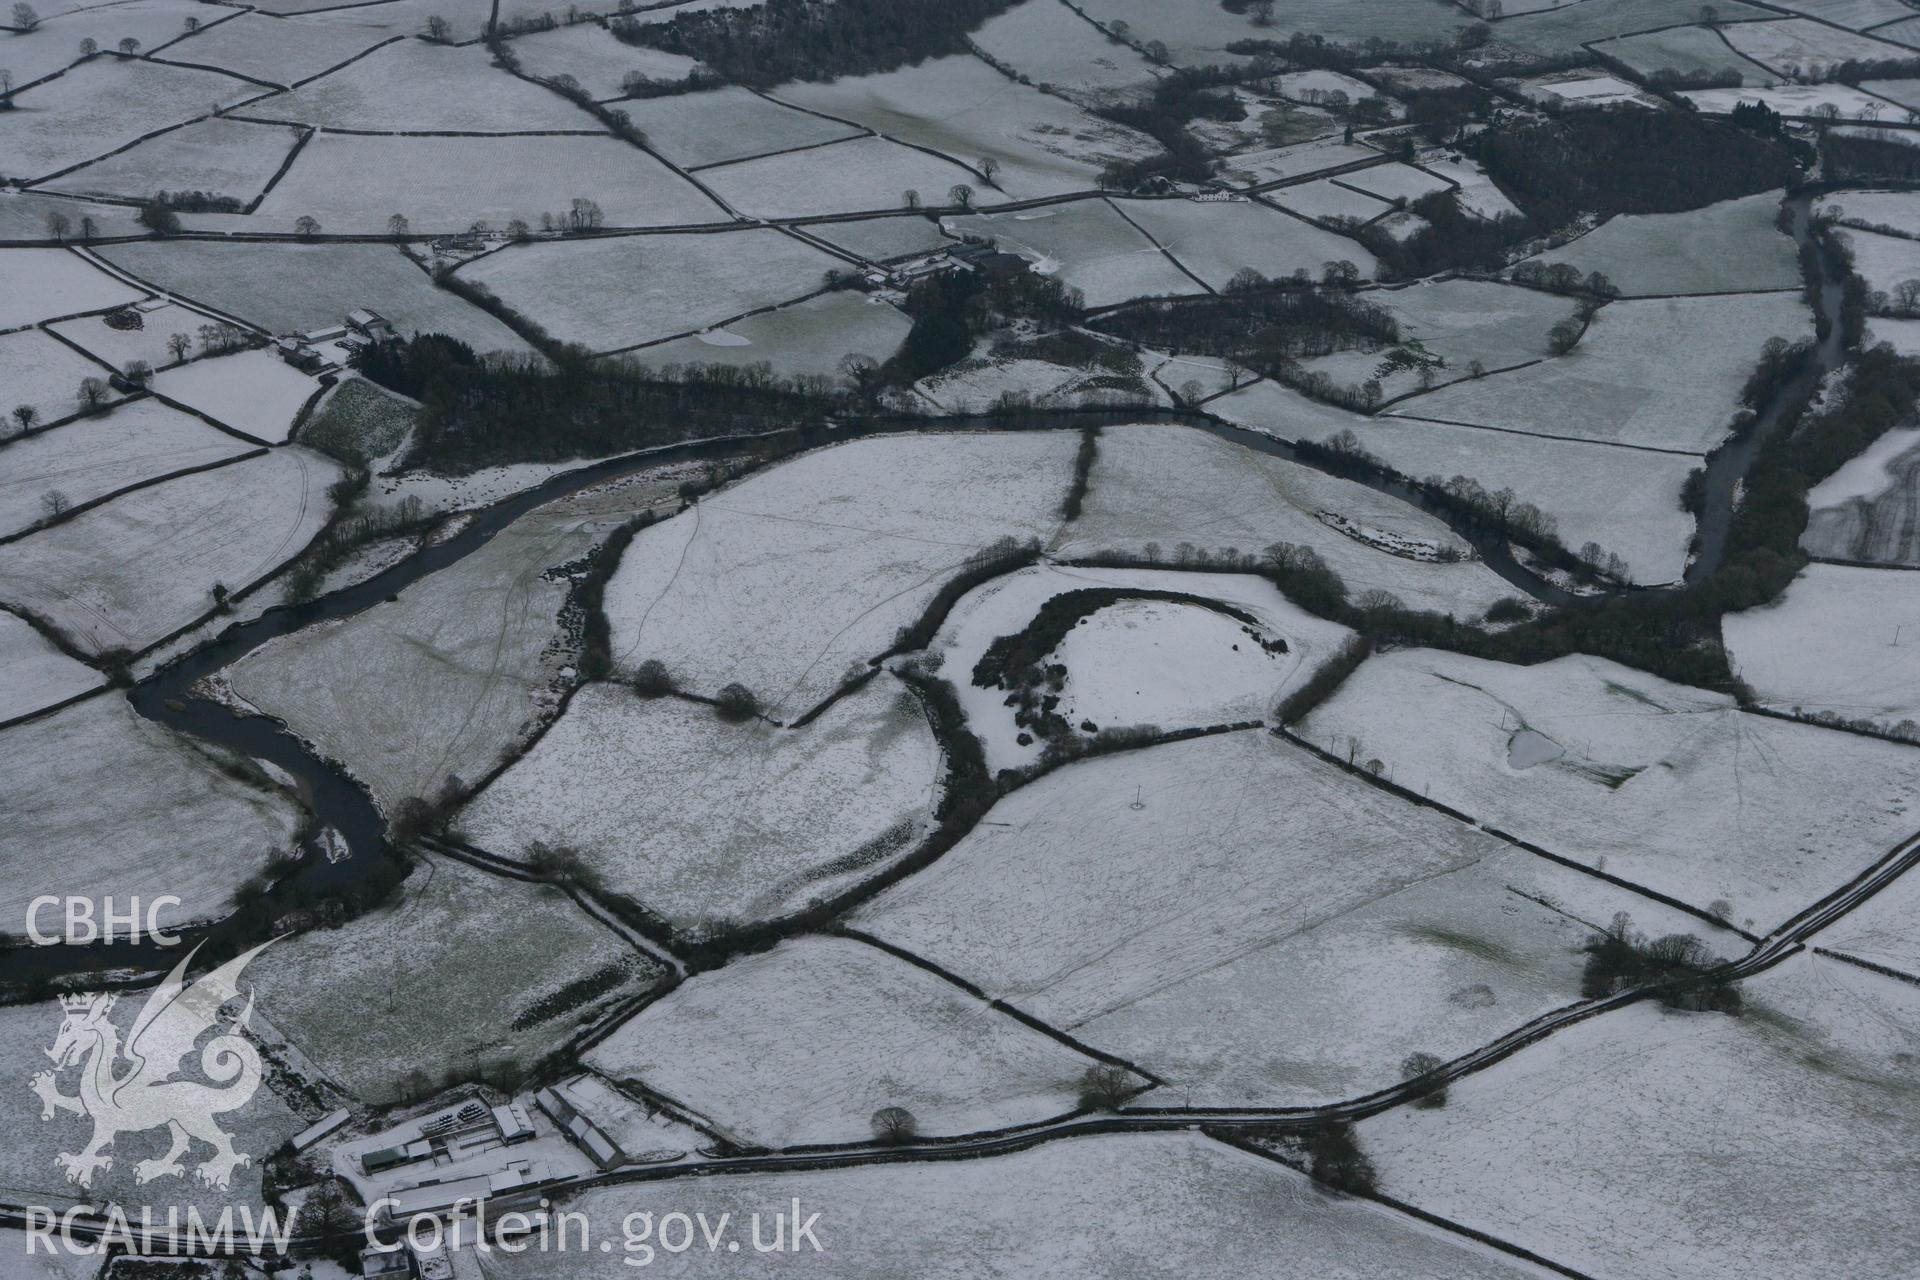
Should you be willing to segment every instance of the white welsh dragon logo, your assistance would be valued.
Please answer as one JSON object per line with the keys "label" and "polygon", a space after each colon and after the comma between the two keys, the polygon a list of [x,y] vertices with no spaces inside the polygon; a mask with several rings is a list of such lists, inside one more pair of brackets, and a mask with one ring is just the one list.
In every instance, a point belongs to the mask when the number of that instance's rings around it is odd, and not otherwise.
{"label": "white welsh dragon logo", "polygon": [[[56,1069],[35,1074],[31,1086],[41,1100],[43,1122],[62,1110],[90,1117],[96,1127],[83,1151],[55,1156],[70,1182],[91,1188],[96,1170],[111,1169],[113,1157],[101,1153],[121,1134],[166,1127],[172,1142],[165,1155],[135,1164],[136,1183],[186,1173],[180,1161],[196,1139],[214,1149],[194,1173],[208,1187],[227,1188],[234,1168],[252,1163],[214,1119],[247,1104],[262,1082],[261,1060],[255,1047],[240,1032],[248,1027],[254,1006],[251,992],[241,1013],[199,1053],[200,1068],[214,1085],[176,1077],[203,1034],[219,1025],[222,1007],[240,996],[235,981],[262,944],[188,984],[183,976],[195,953],[190,952],[148,997],[122,1048],[118,1029],[107,1019],[117,996],[97,993],[60,997],[66,1015],[48,1055]],[[60,1094],[55,1073],[79,1064],[78,1096]]]}

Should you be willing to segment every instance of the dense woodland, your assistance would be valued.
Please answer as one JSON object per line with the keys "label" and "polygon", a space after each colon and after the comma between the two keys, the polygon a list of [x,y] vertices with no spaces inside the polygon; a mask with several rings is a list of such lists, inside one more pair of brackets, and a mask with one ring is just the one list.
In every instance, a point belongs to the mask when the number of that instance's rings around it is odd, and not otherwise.
{"label": "dense woodland", "polygon": [[1279,360],[1308,358],[1350,349],[1371,349],[1399,341],[1399,327],[1387,309],[1344,290],[1291,281],[1271,282],[1251,275],[1224,294],[1152,300],[1113,311],[1093,321],[1089,327],[1125,340],[1176,354],[1199,354],[1229,359],[1255,370],[1266,370]]}
{"label": "dense woodland", "polygon": [[634,19],[617,20],[610,29],[624,41],[695,58],[731,82],[761,88],[792,80],[827,81],[843,76],[881,73],[933,57],[968,52],[967,33],[1009,8],[1014,0],[837,0],[832,5],[803,0],[770,0],[761,6],[683,14],[665,22],[642,23]]}

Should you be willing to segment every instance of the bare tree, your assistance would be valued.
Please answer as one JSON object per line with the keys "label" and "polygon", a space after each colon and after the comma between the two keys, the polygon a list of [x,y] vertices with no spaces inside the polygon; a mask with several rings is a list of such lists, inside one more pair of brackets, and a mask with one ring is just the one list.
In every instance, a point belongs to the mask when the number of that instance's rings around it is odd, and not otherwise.
{"label": "bare tree", "polygon": [[714,705],[720,718],[731,723],[744,722],[760,714],[760,705],[756,696],[743,684],[734,682],[721,689],[715,699]]}
{"label": "bare tree", "polygon": [[296,234],[303,238],[312,238],[320,232],[321,227],[317,220],[310,215],[301,215],[295,222],[294,227]]}
{"label": "bare tree", "polygon": [[51,210],[46,216],[45,222],[49,236],[56,241],[61,241],[65,239],[71,228],[70,220],[64,212],[57,210]]}
{"label": "bare tree", "polygon": [[451,26],[447,19],[440,15],[432,15],[427,19],[425,33],[426,37],[431,40],[443,43],[451,42]]}
{"label": "bare tree", "polygon": [[127,363],[122,375],[130,382],[139,386],[144,386],[151,378],[153,372],[151,366],[147,361],[137,359]]}
{"label": "bare tree", "polygon": [[72,503],[68,496],[58,489],[48,491],[42,498],[41,504],[44,515],[49,519],[56,518],[70,510]]}
{"label": "bare tree", "polygon": [[12,410],[11,415],[21,433],[25,433],[38,418],[38,411],[34,406],[26,404],[19,404]]}
{"label": "bare tree", "polygon": [[948,195],[949,203],[964,208],[972,208],[975,192],[973,187],[965,183],[955,183],[949,190]]}
{"label": "bare tree", "polygon": [[885,1145],[902,1145],[912,1141],[917,1135],[917,1120],[907,1109],[899,1106],[889,1106],[877,1110],[870,1119],[876,1140]]}
{"label": "bare tree", "polygon": [[97,41],[91,37],[85,37],[79,43],[79,53],[81,58],[91,58],[99,53],[100,47]]}
{"label": "bare tree", "polygon": [[405,238],[409,233],[409,220],[402,214],[397,212],[390,215],[387,221],[387,231],[389,236],[397,240]]}
{"label": "bare tree", "polygon": [[79,224],[79,238],[83,241],[90,241],[98,237],[98,225],[92,215],[82,215]]}
{"label": "bare tree", "polygon": [[118,50],[124,56],[131,57],[138,53],[142,46],[140,41],[135,36],[122,37],[118,44]]}
{"label": "bare tree", "polygon": [[979,160],[977,168],[989,185],[997,185],[995,179],[1001,167],[998,160],[990,156],[984,156]]}
{"label": "bare tree", "polygon": [[[1443,1061],[1435,1055],[1425,1052],[1417,1052],[1408,1056],[1402,1063],[1402,1077],[1410,1081],[1430,1074],[1444,1065]],[[1447,1086],[1441,1083],[1417,1095],[1415,1105],[1423,1108],[1432,1109],[1443,1107],[1447,1100]]]}
{"label": "bare tree", "polygon": [[506,225],[506,233],[511,240],[518,242],[524,242],[531,238],[531,230],[527,222],[521,219],[516,218],[509,221]]}
{"label": "bare tree", "polygon": [[909,188],[903,192],[903,202],[906,209],[916,210],[921,207],[922,201],[921,196],[917,189]]}
{"label": "bare tree", "polygon": [[880,387],[880,364],[874,357],[861,352],[852,352],[842,357],[838,365],[838,370],[863,402],[871,402]]}
{"label": "bare tree", "polygon": [[1133,1091],[1131,1074],[1124,1068],[1113,1063],[1099,1063],[1087,1069],[1080,1080],[1080,1104],[1090,1109],[1112,1110],[1123,1104]]}
{"label": "bare tree", "polygon": [[21,0],[12,6],[11,14],[14,26],[23,32],[31,32],[39,26],[41,19],[32,5]]}
{"label": "bare tree", "polygon": [[175,362],[183,362],[191,348],[191,338],[186,334],[179,331],[170,335],[166,341],[167,348]]}
{"label": "bare tree", "polygon": [[88,411],[97,410],[107,399],[109,388],[104,380],[96,376],[89,376],[80,382],[77,396]]}

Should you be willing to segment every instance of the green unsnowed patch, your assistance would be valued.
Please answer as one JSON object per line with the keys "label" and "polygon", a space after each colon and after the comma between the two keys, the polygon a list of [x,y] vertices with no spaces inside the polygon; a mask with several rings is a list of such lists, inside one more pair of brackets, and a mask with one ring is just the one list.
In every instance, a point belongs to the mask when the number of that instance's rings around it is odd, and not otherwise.
{"label": "green unsnowed patch", "polygon": [[404,444],[412,428],[417,411],[416,406],[364,379],[356,377],[346,380],[327,397],[300,435],[303,442],[344,461],[362,466],[390,456]]}

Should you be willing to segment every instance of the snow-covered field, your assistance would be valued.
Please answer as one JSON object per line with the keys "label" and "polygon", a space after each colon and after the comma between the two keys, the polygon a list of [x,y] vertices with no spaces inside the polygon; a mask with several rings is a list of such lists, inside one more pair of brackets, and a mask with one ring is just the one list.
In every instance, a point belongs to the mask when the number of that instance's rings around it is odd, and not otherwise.
{"label": "snow-covered field", "polygon": [[1775,22],[1725,24],[1721,32],[1733,49],[1781,74],[1805,78],[1822,78],[1844,61],[1874,61],[1911,58],[1911,51],[1901,46],[1841,30],[1825,22],[1796,18]]}
{"label": "snow-covered field", "polygon": [[1095,104],[1130,101],[1148,94],[1159,76],[1152,64],[1126,44],[1108,37],[1064,4],[1051,0],[1045,3],[1018,4],[984,23],[971,37],[973,44],[994,60],[1029,78],[1036,85],[1051,87],[1084,103]]}
{"label": "snow-covered field", "polygon": [[1705,114],[1729,114],[1740,104],[1758,102],[1789,118],[1815,118],[1822,108],[1830,105],[1838,110],[1840,118],[1855,119],[1873,118],[1891,110],[1884,100],[1837,81],[1809,85],[1790,83],[1770,87],[1732,88],[1681,91],[1680,95]]}
{"label": "snow-covered field", "polygon": [[11,98],[16,108],[0,141],[0,172],[22,180],[47,177],[106,154],[157,130],[205,116],[210,108],[224,107],[266,92],[260,86],[222,74],[139,59],[100,57],[83,62],[60,76],[19,92]]}
{"label": "snow-covered field", "polygon": [[1002,398],[1010,395],[1040,406],[1066,407],[1106,403],[1137,404],[1153,395],[1142,382],[1125,391],[1112,387],[1113,376],[1102,370],[1044,360],[996,355],[969,360],[915,383],[915,388],[922,397],[947,413],[991,413]]}
{"label": "snow-covered field", "polygon": [[1218,601],[1258,618],[1260,639],[1284,641],[1286,651],[1268,651],[1237,618],[1190,603],[1136,600],[1109,605],[1082,621],[1046,659],[1065,664],[1068,673],[1057,710],[1074,727],[1089,720],[1103,730],[1148,725],[1169,731],[1266,718],[1278,702],[1333,656],[1353,633],[1295,607],[1266,580],[1242,574],[1080,568],[1048,565],[1022,570],[976,588],[957,603],[932,644],[975,734],[981,740],[990,774],[1031,764],[1040,756],[1041,742],[1020,743],[1005,689],[973,684],[973,668],[995,639],[1020,632],[1048,600],[1064,591],[1100,588],[1169,591]]}
{"label": "snow-covered field", "polygon": [[940,224],[925,215],[904,213],[896,217],[859,219],[842,222],[809,225],[808,232],[814,237],[871,261],[882,262],[924,254],[953,246],[957,241],[941,233]]}
{"label": "snow-covered field", "polygon": [[871,1142],[873,1112],[900,1105],[913,1114],[921,1136],[936,1137],[1041,1121],[1076,1109],[1078,1080],[1092,1060],[920,967],[852,938],[815,935],[736,959],[719,970],[697,975],[643,1010],[585,1057],[588,1065],[617,1080],[635,1080],[690,1109],[742,1142],[775,1148],[818,1143]]}
{"label": "snow-covered field", "polygon": [[[614,99],[624,95],[623,80],[634,73],[658,80],[679,80],[701,65],[689,57],[622,43],[600,24],[587,22],[514,36],[510,46],[525,74],[548,80],[568,74],[598,100]],[[660,142],[652,125],[642,125],[652,141]],[[637,100],[623,107],[630,111],[645,104]]]}
{"label": "snow-covered field", "polygon": [[1226,161],[1222,173],[1225,178],[1242,185],[1253,185],[1302,176],[1371,159],[1380,159],[1380,153],[1370,148],[1343,142],[1339,133],[1329,137],[1234,155]]}
{"label": "snow-covered field", "polygon": [[1869,720],[1887,726],[1920,719],[1920,573],[1813,563],[1806,567],[1777,602],[1746,612],[1725,615],[1722,629],[1735,672],[1751,686],[1764,705],[1779,710]]}
{"label": "snow-covered field", "polygon": [[1018,253],[1035,263],[1035,268],[1081,290],[1089,307],[1111,306],[1141,296],[1200,293],[1200,286],[1106,200],[1088,200],[1009,213],[948,218],[945,224],[957,233],[994,240],[1003,251]]}
{"label": "snow-covered field", "polygon": [[[1705,909],[1726,901],[1731,921],[1764,930],[1837,888],[1913,830],[1912,806],[1920,796],[1920,749],[1743,713],[1724,695],[1678,686],[1603,660],[1576,655],[1524,668],[1431,650],[1403,650],[1372,659],[1303,723],[1302,736],[1327,749],[1381,759],[1398,783],[1547,849]],[[1558,750],[1544,762],[1516,752],[1516,741]]]}
{"label": "snow-covered field", "polygon": [[[198,744],[137,715],[123,696],[104,694],[5,731],[10,765],[0,776],[0,858],[11,872],[0,894],[0,916],[7,934],[24,937],[29,903],[41,895],[92,897],[111,891],[123,906],[130,894],[150,903],[164,894],[180,898],[179,906],[158,906],[156,916],[163,927],[223,916],[242,882],[291,849],[303,816],[291,797],[250,768],[237,777],[226,768],[235,758],[215,755]],[[58,932],[59,924],[43,910],[41,927]]]}
{"label": "snow-covered field", "polygon": [[398,41],[286,93],[248,105],[247,116],[359,131],[417,131],[446,130],[474,133],[549,131],[606,132],[597,119],[553,92],[518,79],[492,65],[491,53],[479,43],[456,48],[419,40]]}
{"label": "snow-covered field", "polygon": [[[34,329],[0,336],[0,397],[13,401],[7,408],[24,403],[37,409],[39,425],[79,412],[85,406],[79,395],[80,384],[88,378],[104,378],[106,371],[68,346]],[[10,467],[0,483],[15,478]],[[9,421],[4,431],[10,435],[17,425]],[[117,400],[118,394],[107,390],[106,396]]]}
{"label": "snow-covered field", "polygon": [[1443,157],[1421,161],[1423,168],[1455,184],[1457,201],[1463,209],[1484,218],[1518,216],[1519,210],[1477,163],[1468,158]]}
{"label": "snow-covered field", "polygon": [[615,526],[671,492],[671,483],[639,480],[548,504],[519,519],[470,556],[361,614],[284,637],[251,653],[226,672],[236,693],[346,765],[389,808],[409,796],[432,796],[450,774],[474,784],[556,706],[561,672],[574,650],[558,619],[572,581],[550,570],[577,561]]}
{"label": "snow-covered field", "polygon": [[118,369],[125,370],[133,361],[143,361],[156,370],[176,363],[167,342],[175,334],[184,334],[191,342],[189,357],[198,349],[197,332],[200,326],[210,322],[210,316],[175,304],[164,304],[147,311],[134,313],[140,317],[141,327],[137,329],[115,329],[100,315],[83,316],[48,326],[50,330]]}
{"label": "snow-covered field", "polygon": [[1299,215],[1319,221],[1348,219],[1364,223],[1369,222],[1390,212],[1390,206],[1380,198],[1349,186],[1336,179],[1318,179],[1313,181],[1278,189],[1270,197],[1274,202]]}
{"label": "snow-covered field", "polygon": [[[314,77],[386,41],[415,35],[424,23],[423,6],[435,0],[402,0],[377,6],[356,6],[314,16],[273,16],[270,4],[257,7],[268,12],[241,14],[203,29],[190,40],[158,54],[160,59],[217,67],[241,75],[284,85]],[[115,41],[102,38],[103,46]]]}
{"label": "snow-covered field", "polygon": [[805,374],[838,377],[837,362],[850,353],[865,354],[883,362],[898,350],[912,323],[900,310],[852,291],[838,291],[747,318],[727,326],[636,351],[634,357],[655,369],[673,364],[721,364],[738,366],[768,361],[777,375],[791,377]]}
{"label": "snow-covered field", "polygon": [[975,188],[981,204],[999,203],[1003,199],[966,166],[881,137],[861,136],[820,148],[774,154],[700,171],[700,179],[732,207],[753,218],[811,217],[835,213],[899,209],[906,206],[905,191],[918,191],[924,204],[939,206],[955,203],[948,193],[958,183]]}
{"label": "snow-covered field", "polygon": [[1532,367],[1453,384],[1394,406],[1392,414],[1539,434],[1705,454],[1727,434],[1739,405],[1739,393],[1759,359],[1761,344],[1774,335],[1793,341],[1812,333],[1809,313],[1797,290],[1760,294],[1615,302],[1601,310],[1571,353]]}
{"label": "snow-covered field", "polygon": [[828,83],[797,82],[779,87],[775,97],[795,105],[859,123],[889,137],[974,165],[985,156],[1000,166],[992,186],[975,180],[981,204],[1092,190],[1103,167],[1112,159],[1137,159],[1157,154],[1160,146],[1142,134],[1081,111],[1065,101],[1014,82],[972,56],[950,56],[878,75],[844,77]]}
{"label": "snow-covered field", "polygon": [[[1469,377],[1474,361],[1487,370],[1499,370],[1549,355],[1548,333],[1554,324],[1575,314],[1570,300],[1544,292],[1483,281],[1456,279],[1416,283],[1403,288],[1378,290],[1365,295],[1366,300],[1386,309],[1398,321],[1403,339],[1417,339],[1430,353],[1446,360],[1434,373],[1438,385]],[[1343,352],[1302,362],[1308,369],[1323,369],[1342,383],[1362,383],[1373,376],[1384,353]],[[1419,376],[1410,370],[1399,370],[1382,380],[1385,394],[1391,398],[1419,390]]]}
{"label": "snow-covered field", "polygon": [[417,138],[317,134],[254,214],[244,219],[215,216],[197,220],[219,229],[291,231],[298,216],[314,216],[328,233],[384,234],[391,214],[406,216],[414,233],[463,231],[479,220],[501,231],[515,218],[540,227],[543,214],[564,215],[574,196],[588,196],[601,206],[607,227],[637,227],[721,222],[727,217],[718,205],[651,156],[612,136],[452,137]]}
{"label": "snow-covered field", "polygon": [[1802,279],[1793,240],[1774,226],[1781,201],[1777,192],[1765,192],[1680,214],[1620,216],[1564,247],[1540,255],[1537,260],[1545,264],[1569,263],[1584,274],[1599,271],[1627,296],[1663,296],[1680,294],[1794,289]]}
{"label": "snow-covered field", "polygon": [[103,681],[101,674],[63,654],[22,619],[9,611],[0,610],[0,722],[16,719],[98,687]]}
{"label": "snow-covered field", "polygon": [[106,247],[101,256],[152,285],[229,313],[274,333],[343,327],[348,311],[365,306],[387,318],[401,336],[438,331],[465,341],[480,351],[526,351],[526,344],[494,317],[434,285],[426,272],[393,246],[367,244],[195,243],[135,243]]}
{"label": "snow-covered field", "polygon": [[270,443],[283,443],[289,436],[303,407],[323,388],[268,350],[251,350],[224,357],[196,361],[159,374],[151,381],[154,391],[248,435]]}
{"label": "snow-covered field", "polygon": [[[1313,1061],[1314,1037],[1252,1017],[1222,1017],[1217,972],[1409,888],[1506,853],[1509,847],[1434,810],[1410,805],[1263,731],[1250,730],[1161,745],[1071,764],[1005,797],[973,832],[930,867],[855,910],[853,925],[955,972],[990,994],[1108,1050],[1092,1031],[1103,1019],[1143,1028],[1134,1047],[1151,1069],[1156,1058],[1184,1065],[1190,1083],[1220,1079],[1222,1089],[1277,1103],[1363,1092],[1398,1067],[1389,1015],[1354,1037],[1379,1054],[1343,1052],[1336,1071]],[[1393,963],[1343,980],[1391,991],[1398,978]],[[1419,1015],[1448,1019],[1445,979],[1421,977],[1424,991],[1439,987],[1443,999]],[[1444,943],[1424,952],[1422,962],[1446,963]],[[1364,943],[1355,944],[1354,964],[1370,963]]]}
{"label": "snow-covered field", "polygon": [[1452,189],[1449,182],[1412,165],[1397,163],[1372,167],[1342,176],[1338,181],[1388,202],[1399,200],[1414,201],[1428,195]]}
{"label": "snow-covered field", "polygon": [[864,132],[858,125],[843,123],[773,102],[746,89],[731,86],[714,90],[636,100],[621,105],[652,146],[675,163],[689,167],[715,165],[770,153],[857,137]]}
{"label": "snow-covered field", "polygon": [[1913,8],[1901,0],[1791,0],[1780,7],[1858,31],[1913,16]]}
{"label": "snow-covered field", "polygon": [[1740,74],[1744,85],[1772,85],[1781,78],[1774,71],[1734,51],[1716,30],[1703,26],[1672,26],[1599,42],[1595,51],[1624,64],[1646,77],[1665,71],[1685,75],[1731,71]]}
{"label": "snow-covered field", "polygon": [[1078,6],[1099,23],[1126,22],[1130,39],[1139,43],[1157,39],[1169,46],[1170,61],[1182,66],[1236,63],[1242,58],[1227,51],[1227,45],[1249,38],[1282,38],[1290,31],[1312,32],[1331,42],[1360,43],[1371,37],[1409,44],[1448,39],[1464,17],[1460,11],[1425,5],[1408,5],[1399,0],[1283,0],[1275,6],[1271,27],[1256,26],[1252,10],[1237,14],[1209,5],[1170,8],[1161,0],[1090,0]]}
{"label": "snow-covered field", "polygon": [[1815,206],[1818,213],[1844,223],[1856,223],[1868,227],[1885,226],[1906,236],[1920,237],[1920,198],[1913,192],[1892,190],[1850,189],[1827,193],[1818,199]]}
{"label": "snow-covered field", "polygon": [[[818,1210],[819,1254],[806,1244],[767,1267],[769,1273],[851,1280],[976,1280],[983,1275],[1118,1277],[1167,1280],[1259,1275],[1267,1280],[1375,1280],[1386,1276],[1441,1280],[1545,1280],[1549,1273],[1365,1200],[1329,1195],[1287,1167],[1188,1133],[1074,1138],[991,1159],[872,1165],[799,1174],[754,1174],[626,1184],[588,1191],[557,1206],[584,1215],[608,1235],[632,1214],[703,1213],[710,1224],[728,1213],[736,1238],[749,1238],[752,1214],[759,1212],[764,1241],[772,1238],[774,1213],[800,1197],[803,1220]],[[485,1280],[603,1280],[634,1272],[612,1257],[580,1250],[543,1252],[536,1246],[516,1256],[496,1250],[480,1263]],[[672,1259],[679,1275],[715,1278],[742,1274],[741,1255],[697,1245]]]}
{"label": "snow-covered field", "polygon": [[[1254,556],[1275,542],[1311,545],[1345,581],[1352,597],[1374,590],[1390,591],[1410,607],[1474,618],[1513,589],[1476,560],[1442,563],[1407,558],[1379,548],[1389,538],[1468,555],[1468,547],[1438,520],[1371,489],[1196,431],[1177,427],[1140,425],[1105,428],[1081,517],[1061,533],[1052,550],[1064,559],[1114,549],[1140,554],[1152,543],[1169,567],[1175,567],[1183,544],[1212,554],[1227,546]],[[1319,517],[1323,511],[1388,536],[1372,545],[1333,528]]]}
{"label": "snow-covered field", "polygon": [[1305,267],[1317,278],[1326,262],[1347,261],[1357,264],[1363,276],[1371,276],[1378,265],[1372,254],[1355,241],[1252,202],[1200,202],[1173,200],[1127,200],[1117,205],[1187,269],[1216,289],[1224,288],[1237,271],[1248,267],[1274,278],[1291,275],[1296,268]]}
{"label": "snow-covered field", "polygon": [[[1920,428],[1895,427],[1808,493],[1810,518],[1800,543],[1811,555],[1893,564],[1920,564],[1920,541],[1907,512],[1920,464]],[[1872,323],[1877,328],[1890,322],[1877,320]]]}
{"label": "snow-covered field", "polygon": [[581,243],[544,242],[508,248],[478,261],[460,273],[543,325],[556,338],[600,351],[625,348],[697,330],[757,309],[797,298],[821,288],[825,271],[845,263],[819,249],[767,228],[726,233],[605,238]]}
{"label": "snow-covered field", "polygon": [[916,621],[944,580],[1001,537],[1047,539],[1055,530],[1078,437],[1070,431],[1020,435],[950,434],[875,438],[815,451],[704,498],[693,509],[644,531],[633,541],[604,595],[615,657],[627,670],[650,658],[664,661],[690,691],[710,695],[729,682],[743,682],[777,720],[790,720],[820,702],[852,671],[890,646],[898,630]]}
{"label": "snow-covered field", "polygon": [[187,125],[90,164],[44,184],[47,190],[135,199],[149,199],[158,191],[200,191],[249,202],[266,187],[298,140],[299,132],[289,126],[215,118]]}
{"label": "snow-covered field", "polygon": [[[1363,448],[1409,476],[1448,479],[1461,474],[1476,479],[1490,491],[1507,488],[1555,518],[1562,541],[1576,548],[1590,540],[1627,560],[1635,582],[1654,584],[1678,581],[1684,570],[1695,521],[1681,506],[1680,495],[1687,474],[1702,463],[1698,456],[1614,447],[1585,441],[1551,439],[1431,422],[1379,417],[1355,427]],[[1223,412],[1233,398],[1215,403]]]}
{"label": "snow-covered field", "polygon": [[1649,1280],[1728,1280],[1800,1274],[1867,1278],[1900,1275],[1920,1247],[1911,1216],[1886,1213],[1908,1193],[1914,1145],[1920,1141],[1910,1066],[1920,991],[1821,957],[1802,955],[1745,984],[1746,1015],[1671,1013],[1645,1002],[1571,1028],[1453,1086],[1442,1109],[1401,1108],[1362,1123],[1359,1141],[1380,1169],[1383,1190],[1588,1274],[1645,1277]]}
{"label": "snow-covered field", "polygon": [[48,496],[54,493],[74,507],[157,477],[239,455],[254,447],[151,398],[144,398],[10,443],[0,450],[0,535],[19,531],[51,515]]}
{"label": "snow-covered field", "polygon": [[673,698],[644,700],[620,685],[594,684],[579,691],[556,726],[461,813],[456,828],[475,844],[499,855],[527,859],[534,843],[575,851],[597,882],[646,906],[688,936],[788,915],[883,870],[918,846],[939,789],[940,752],[917,700],[890,676],[881,675],[800,729],[778,729],[756,720],[738,725],[722,722],[710,707]]}
{"label": "snow-covered field", "polygon": [[[530,1067],[571,1035],[665,976],[665,970],[583,912],[558,889],[507,880],[437,856],[417,865],[397,899],[335,930],[310,931],[274,944],[248,969],[263,1015],[307,1057],[353,1095],[368,1102],[386,1102],[502,1066]],[[588,987],[584,997],[568,989],[573,983]]]}
{"label": "snow-covered field", "polygon": [[1920,241],[1847,227],[1841,233],[1853,255],[1855,272],[1873,293],[1890,293],[1904,281],[1920,279]]}
{"label": "snow-covered field", "polygon": [[43,320],[117,307],[144,298],[144,292],[128,286],[65,249],[14,249],[0,255],[0,330],[11,330]]}

